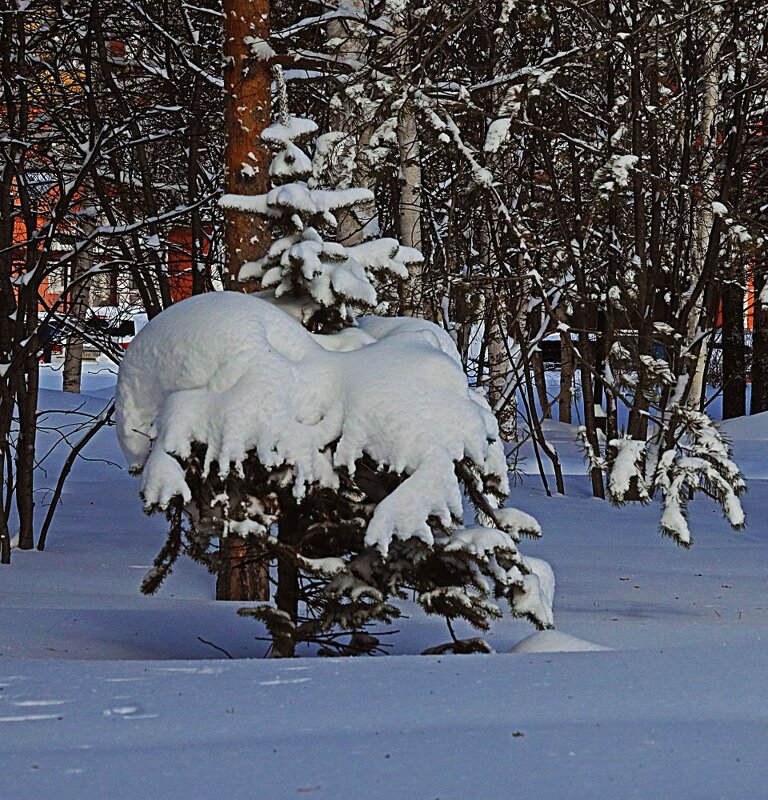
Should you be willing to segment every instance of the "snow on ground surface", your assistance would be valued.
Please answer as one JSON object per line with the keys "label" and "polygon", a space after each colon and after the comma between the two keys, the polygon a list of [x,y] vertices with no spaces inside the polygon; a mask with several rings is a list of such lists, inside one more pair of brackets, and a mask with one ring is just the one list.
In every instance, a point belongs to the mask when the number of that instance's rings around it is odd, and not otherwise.
{"label": "snow on ground surface", "polygon": [[[672,798],[679,800],[759,800],[768,796],[768,418],[725,423],[749,482],[746,530],[733,534],[714,507],[701,499],[692,505],[693,550],[686,552],[657,534],[658,507],[614,509],[591,498],[570,428],[548,422],[548,435],[564,456],[567,497],[546,498],[535,474],[513,488],[510,503],[539,518],[545,535],[525,551],[550,562],[556,572],[555,631],[522,652],[507,652],[534,632],[523,621],[507,620],[495,626],[489,639],[497,655],[418,657],[416,652],[447,640],[443,625],[416,613],[400,623],[389,657],[265,661],[257,624],[234,614],[237,604],[213,602],[213,579],[197,565],[182,562],[156,598],[140,597],[138,583],[163,539],[162,519],[143,516],[135,482],[121,465],[113,428],[100,433],[71,477],[45,553],[15,551],[12,567],[0,567],[0,798],[7,800],[203,800],[224,796],[240,800],[306,797],[334,799],[492,800],[513,797],[604,800]],[[115,377],[91,367],[82,398],[59,394],[60,375],[45,369],[43,403],[51,409],[99,411],[107,400]],[[523,468],[532,472],[535,462],[529,452]],[[610,650],[585,651],[588,642]]]}

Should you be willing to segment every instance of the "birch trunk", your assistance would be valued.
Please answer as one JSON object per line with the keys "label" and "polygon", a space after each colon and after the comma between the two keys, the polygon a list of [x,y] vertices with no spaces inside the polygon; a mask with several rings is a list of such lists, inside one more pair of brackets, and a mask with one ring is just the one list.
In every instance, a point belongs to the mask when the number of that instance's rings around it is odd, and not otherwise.
{"label": "birch trunk", "polygon": [[[701,93],[702,100],[699,138],[702,157],[700,169],[701,181],[701,198],[695,211],[692,250],[692,265],[691,286],[695,285],[704,267],[714,220],[712,202],[715,198],[716,181],[714,172],[715,164],[715,117],[720,94],[718,62],[722,40],[712,23],[707,33],[711,40],[706,54]],[[689,396],[689,405],[698,408],[702,402],[709,345],[707,337],[703,337],[696,356]],[[704,294],[703,292],[690,313],[687,329],[687,340],[689,347],[701,332],[701,325],[704,314]]]}
{"label": "birch trunk", "polygon": [[[338,174],[335,184],[336,188],[347,188],[351,186],[373,188],[375,182],[369,164],[359,155],[369,143],[373,130],[371,125],[360,125],[360,114],[342,89],[332,98],[330,113],[330,127],[348,135],[340,145],[339,161],[341,165],[355,164],[346,174]],[[365,64],[368,39],[364,26],[348,19],[338,18],[330,21],[326,29],[328,38],[335,43],[334,54],[338,60],[347,64],[356,64],[361,68]],[[348,246],[357,244],[378,233],[378,214],[375,201],[371,200],[360,204],[353,209],[339,212],[339,239]],[[338,10],[365,17],[369,14],[369,0],[337,0],[335,5]]]}
{"label": "birch trunk", "polygon": [[488,311],[486,324],[489,404],[497,416],[501,438],[506,441],[516,441],[518,437],[517,422],[517,406],[514,396],[508,397],[508,390],[512,369],[508,339],[508,311],[507,302],[502,292],[497,290],[485,300]]}
{"label": "birch trunk", "polygon": [[[63,391],[73,393],[81,393],[81,382],[84,340],[80,332],[85,321],[90,304],[90,281],[84,277],[92,267],[93,260],[90,247],[86,247],[78,256],[73,266],[73,274],[72,278],[76,285],[70,297],[70,306],[68,319],[75,328],[70,334],[67,340],[63,370]],[[93,230],[93,222],[89,219],[85,219],[83,226],[83,234],[87,238]]]}
{"label": "birch trunk", "polygon": [[[416,118],[412,108],[407,103],[401,111],[397,128],[397,134],[400,163],[400,194],[398,211],[400,240],[404,246],[421,249],[422,239],[422,221],[421,186],[422,181],[421,158],[421,151]],[[401,313],[411,316],[424,316],[423,299],[422,263],[409,264],[409,279],[401,294]]]}

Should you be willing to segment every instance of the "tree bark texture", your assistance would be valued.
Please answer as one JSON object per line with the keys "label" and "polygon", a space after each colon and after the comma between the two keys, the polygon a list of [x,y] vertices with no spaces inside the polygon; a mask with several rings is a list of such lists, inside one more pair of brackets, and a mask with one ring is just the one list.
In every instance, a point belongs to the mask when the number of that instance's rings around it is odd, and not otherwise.
{"label": "tree bark texture", "polygon": [[723,393],[723,419],[746,415],[746,369],[744,323],[744,289],[736,283],[731,282],[724,287],[722,295],[722,310],[723,314],[722,335]]}
{"label": "tree bark texture", "polygon": [[560,387],[558,405],[558,417],[559,421],[567,424],[571,424],[572,418],[572,411],[574,364],[572,349],[572,345],[569,332],[561,332],[561,346],[560,350],[561,354]]}
{"label": "tree bark texture", "polygon": [[[422,249],[422,216],[421,185],[422,181],[421,160],[421,151],[416,118],[413,110],[406,105],[401,112],[398,122],[397,129],[400,163],[400,194],[398,211],[400,240],[404,246]],[[402,298],[402,313],[411,316],[421,315],[423,286],[422,275],[423,263],[414,263],[409,266],[409,279],[403,287]]]}
{"label": "tree bark texture", "polygon": [[[84,277],[92,266],[92,259],[88,247],[78,255],[73,268],[73,279],[76,283],[70,298],[69,320],[78,328],[68,335],[63,370],[63,380],[62,385],[63,391],[73,393],[80,393],[81,385],[83,350],[84,340],[79,330],[85,321],[90,302],[90,281]],[[89,225],[84,233],[89,236],[93,226]]]}
{"label": "tree bark texture", "polygon": [[517,410],[515,398],[509,395],[508,387],[512,378],[512,367],[508,339],[508,312],[507,301],[502,291],[497,290],[486,299],[487,315],[486,324],[488,378],[488,395],[489,403],[499,422],[499,432],[504,441],[513,441],[517,440]]}
{"label": "tree bark texture", "polygon": [[245,540],[238,536],[221,537],[220,544],[221,565],[217,574],[216,593],[216,600],[233,600],[244,601],[269,599],[269,577],[268,566],[263,559],[263,550],[258,543]]}
{"label": "tree bark texture", "polygon": [[762,286],[758,285],[759,295],[755,310],[755,321],[753,333],[753,349],[751,371],[752,389],[750,403],[750,415],[768,411],[768,291],[764,288],[767,280],[763,277],[761,282]]}
{"label": "tree bark texture", "polygon": [[[251,45],[269,37],[269,0],[223,0],[224,24],[225,158],[225,187],[227,193],[242,195],[258,195],[269,191],[269,149],[261,142],[260,134],[270,123],[271,99],[271,79],[268,63],[253,56]],[[237,276],[244,263],[258,259],[266,252],[270,241],[267,219],[228,208],[225,213],[225,255],[231,288],[241,288]]]}
{"label": "tree bark texture", "polygon": [[[334,97],[330,107],[329,119],[331,129],[345,132],[348,136],[340,145],[345,157],[339,159],[342,169],[334,176],[336,188],[361,187],[373,189],[376,181],[370,165],[366,159],[357,157],[360,151],[369,146],[371,137],[376,126],[372,124],[361,125],[358,110],[342,89]],[[362,65],[366,64],[369,35],[364,25],[340,17],[330,19],[326,28],[327,38],[335,43],[333,54],[341,63],[352,59]],[[379,229],[376,201],[372,199],[361,203],[350,209],[340,210],[337,215],[339,240],[348,246],[352,246],[365,240],[367,233]],[[337,6],[363,19],[370,13],[369,0],[341,0]],[[344,174],[343,167],[348,159],[355,162],[352,174]]]}
{"label": "tree bark texture", "polygon": [[[715,194],[714,120],[720,93],[720,75],[718,61],[722,42],[712,26],[709,32],[711,42],[705,57],[704,72],[701,83],[701,114],[698,139],[701,156],[700,173],[703,177],[701,201],[695,209],[695,223],[693,235],[694,281],[704,272],[713,229],[714,217],[711,204]],[[699,345],[689,393],[689,404],[695,408],[699,407],[703,399],[708,348],[708,340],[705,336]],[[692,309],[688,322],[687,338],[689,343],[693,342],[701,328],[704,306],[704,296],[702,292]]]}
{"label": "tree bark texture", "polygon": [[277,585],[275,600],[278,610],[287,614],[293,624],[292,628],[287,626],[275,635],[273,644],[275,657],[284,658],[292,658],[295,654],[295,627],[297,623],[299,599],[299,572],[295,559],[294,548],[300,538],[300,516],[295,503],[287,500],[278,527],[278,540],[285,550],[277,559]]}
{"label": "tree bark texture", "polygon": [[[270,185],[268,168],[270,156],[268,148],[261,142],[260,135],[271,122],[271,79],[268,63],[256,58],[252,50],[252,45],[268,41],[270,0],[223,0],[224,28],[224,81],[225,103],[225,187],[228,194],[255,195],[267,192]],[[221,600],[267,600],[269,596],[269,567],[258,544],[231,537],[223,537],[220,542],[223,566],[217,576],[216,597]],[[257,259],[266,253],[270,242],[268,220],[253,214],[227,209],[225,213],[225,254],[231,289],[244,289],[237,279],[243,263]]]}
{"label": "tree bark texture", "polygon": [[[34,515],[34,478],[39,378],[39,366],[36,352],[24,357],[23,367],[18,372],[16,398],[19,419],[16,452],[16,504],[19,517],[19,549],[32,549],[34,545],[33,523]],[[36,315],[37,299],[36,295],[30,298]],[[28,310],[29,319],[33,318]]]}

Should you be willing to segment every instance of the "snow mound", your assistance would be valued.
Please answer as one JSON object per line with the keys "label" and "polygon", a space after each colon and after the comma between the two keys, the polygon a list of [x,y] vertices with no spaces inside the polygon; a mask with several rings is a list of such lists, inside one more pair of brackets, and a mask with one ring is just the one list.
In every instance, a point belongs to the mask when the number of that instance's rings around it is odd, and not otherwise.
{"label": "snow mound", "polygon": [[719,426],[722,432],[729,441],[747,441],[768,440],[768,411],[756,414],[730,419],[722,422]]}
{"label": "snow mound", "polygon": [[[451,530],[463,516],[462,495],[454,465],[467,459],[499,496],[508,494],[506,463],[494,416],[483,397],[470,390],[450,338],[437,326],[425,321],[381,320],[364,324],[364,336],[346,341],[343,349],[322,346],[301,324],[273,304],[254,296],[225,292],[197,296],[169,308],[140,332],[125,355],[118,378],[116,419],[119,441],[133,471],[141,471],[143,499],[147,508],[165,508],[174,497],[191,500],[181,461],[190,456],[193,442],[206,445],[205,471],[216,468],[222,477],[238,471],[250,451],[269,469],[284,468],[297,498],[303,497],[310,486],[337,488],[340,468],[354,474],[357,461],[365,455],[406,479],[378,504],[366,531],[366,544],[386,554],[392,539],[417,538],[432,546],[434,540],[430,517]],[[486,547],[475,537],[461,546]],[[511,541],[508,533],[494,533]]]}
{"label": "snow mound", "polygon": [[611,648],[597,644],[554,630],[543,630],[533,634],[514,645],[509,652],[514,653],[541,653],[609,651]]}

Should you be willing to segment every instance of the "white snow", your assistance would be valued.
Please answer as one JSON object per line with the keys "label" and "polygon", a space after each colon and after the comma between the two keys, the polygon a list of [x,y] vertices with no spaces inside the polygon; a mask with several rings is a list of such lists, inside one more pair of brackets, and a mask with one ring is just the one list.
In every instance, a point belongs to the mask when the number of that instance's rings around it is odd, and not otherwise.
{"label": "white snow", "polygon": [[511,648],[510,653],[553,653],[576,652],[589,652],[606,651],[612,649],[555,630],[538,631],[519,642]]}
{"label": "white snow", "polygon": [[636,484],[643,498],[647,498],[648,494],[642,475],[642,461],[645,454],[646,446],[646,441],[634,440],[626,436],[619,439],[610,440],[610,446],[616,449],[616,456],[610,472],[608,484],[609,495],[618,502],[622,502],[629,491],[632,483],[632,478],[636,478]]}
{"label": "white snow", "polygon": [[407,263],[421,260],[421,255],[411,248],[400,247],[395,239],[378,239],[349,247],[333,242],[325,241],[314,227],[305,227],[300,231],[275,241],[264,258],[255,262],[247,262],[239,273],[241,279],[259,278],[265,289],[275,288],[275,297],[292,294],[295,289],[292,271],[294,265],[301,265],[302,284],[319,306],[331,306],[336,296],[343,296],[359,307],[368,308],[375,306],[377,298],[376,290],[370,280],[369,273],[389,273],[401,278],[408,277]]}
{"label": "white snow", "polygon": [[262,195],[248,195],[224,194],[219,201],[219,205],[223,208],[258,214],[275,216],[279,209],[298,209],[304,213],[317,216],[359,203],[369,202],[374,198],[371,191],[361,188],[353,188],[341,190],[310,189],[306,186],[299,183],[290,183],[273,189]]}
{"label": "white snow", "polygon": [[275,56],[275,52],[269,44],[269,43],[260,37],[248,36],[244,38],[244,42],[248,47],[251,54],[258,60],[263,61],[267,61]]}
{"label": "white snow", "polygon": [[611,192],[617,187],[624,188],[628,186],[630,178],[630,172],[637,168],[638,156],[627,154],[625,155],[615,155],[596,173],[596,180],[605,180],[600,185],[601,190],[607,192]]}
{"label": "white snow", "polygon": [[260,138],[269,144],[280,147],[290,144],[297,140],[300,141],[311,137],[318,131],[318,126],[314,121],[304,117],[289,117],[285,123],[281,122],[276,122],[267,127],[262,133]]}
{"label": "white snow", "polygon": [[[524,483],[513,488],[511,500],[539,520],[546,535],[534,547],[557,571],[556,631],[536,634],[530,642],[540,651],[549,639],[560,644],[555,652],[507,652],[531,634],[530,625],[514,618],[498,622],[488,638],[498,655],[420,657],[416,653],[447,640],[444,626],[411,606],[410,618],[401,620],[388,658],[264,660],[260,625],[235,615],[233,604],[213,602],[213,578],[191,561],[181,561],[158,596],[139,595],[138,582],[164,538],[164,520],[142,515],[134,481],[121,468],[114,428],[101,431],[76,466],[45,553],[13,551],[13,565],[0,567],[0,727],[4,760],[1,794],[14,800],[132,800],[161,797],[171,800],[207,800],[211,797],[330,798],[484,800],[509,797],[511,787],[523,797],[612,800],[618,797],[750,800],[765,797],[765,765],[768,761],[767,603],[768,414],[724,423],[751,486],[744,500],[751,525],[736,534],[704,502],[691,505],[691,519],[700,534],[693,549],[686,552],[655,534],[659,511],[651,506],[616,509],[591,497],[573,427],[546,422],[545,435],[558,446],[566,476],[566,497],[545,497],[528,448]],[[43,370],[45,409],[101,411],[115,377],[102,370],[85,377],[85,395],[76,398],[57,391],[62,375]],[[566,636],[613,650],[566,652]],[[52,468],[38,479],[41,491],[55,480]],[[50,415],[45,423],[70,421],[60,413]],[[474,634],[465,626],[456,632],[462,639]],[[202,640],[224,647],[235,661]]]}
{"label": "white snow", "polygon": [[510,127],[512,121],[511,117],[502,117],[493,121],[489,126],[483,148],[486,153],[496,153],[507,140],[509,136]]}

